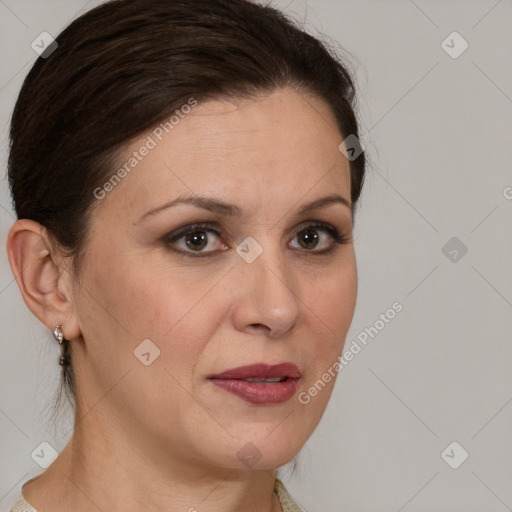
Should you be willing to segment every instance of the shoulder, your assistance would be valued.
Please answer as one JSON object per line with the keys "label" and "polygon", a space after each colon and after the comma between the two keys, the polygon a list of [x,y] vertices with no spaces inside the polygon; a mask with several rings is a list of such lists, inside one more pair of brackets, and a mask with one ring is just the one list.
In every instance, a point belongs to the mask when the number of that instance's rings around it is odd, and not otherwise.
{"label": "shoulder", "polygon": [[20,493],[17,499],[10,510],[10,512],[37,512],[37,510],[32,507],[24,498],[22,493]]}
{"label": "shoulder", "polygon": [[274,489],[276,492],[283,510],[283,512],[303,512],[302,510],[288,492],[281,480],[280,481],[277,477],[274,485]]}
{"label": "shoulder", "polygon": [[[291,496],[282,482],[277,478],[276,478],[274,487],[284,512],[303,512],[295,501]],[[37,512],[37,510],[30,505],[25,499],[21,492],[9,512]]]}
{"label": "shoulder", "polygon": [[9,512],[39,512],[27,502],[23,494],[23,489],[25,485],[41,476],[41,474],[38,474],[25,481],[26,482],[22,485],[20,493],[17,498]]}

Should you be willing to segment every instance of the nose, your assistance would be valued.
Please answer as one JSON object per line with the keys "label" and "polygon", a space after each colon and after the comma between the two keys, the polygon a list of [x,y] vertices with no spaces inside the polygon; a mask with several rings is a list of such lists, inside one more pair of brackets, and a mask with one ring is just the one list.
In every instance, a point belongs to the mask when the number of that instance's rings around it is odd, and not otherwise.
{"label": "nose", "polygon": [[269,243],[261,246],[263,250],[257,258],[250,263],[242,257],[237,261],[236,268],[231,277],[233,286],[233,301],[232,320],[236,329],[243,332],[262,332],[269,337],[284,337],[297,323],[301,302],[297,294],[297,282],[290,266],[287,267],[282,248],[273,246]]}

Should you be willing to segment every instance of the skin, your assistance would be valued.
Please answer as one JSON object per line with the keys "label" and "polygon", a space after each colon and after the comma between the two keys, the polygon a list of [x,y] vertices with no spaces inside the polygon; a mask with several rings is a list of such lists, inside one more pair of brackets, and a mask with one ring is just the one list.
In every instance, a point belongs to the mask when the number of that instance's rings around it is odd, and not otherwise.
{"label": "skin", "polygon": [[[45,228],[32,220],[18,220],[8,235],[8,257],[27,307],[50,329],[62,323],[65,337],[72,345],[77,392],[74,435],[53,464],[42,475],[24,487],[24,497],[41,512],[115,510],[194,511],[281,511],[273,490],[276,468],[292,460],[315,429],[331,396],[334,378],[306,406],[299,402],[297,394],[308,389],[335,362],[342,349],[354,311],[357,289],[357,271],[351,234],[350,181],[348,162],[338,148],[342,138],[328,105],[319,99],[284,88],[249,99],[213,100],[198,104],[104,199],[98,200],[92,215],[86,255],[80,276],[73,275],[70,260],[51,249]],[[214,386],[206,377],[231,368],[259,362],[274,364],[287,361],[297,364],[303,375],[296,395],[284,403],[265,406],[252,405]],[[167,244],[162,237],[194,222],[215,222],[222,235],[207,231],[209,257],[195,258],[185,239]],[[231,218],[186,204],[165,209],[139,220],[146,212],[180,196],[192,194],[213,197],[241,208],[241,218]],[[337,245],[327,231],[317,227],[318,245],[310,248],[299,231],[316,221],[326,222],[348,237],[347,243]],[[263,248],[263,253],[250,265],[234,249],[249,235]],[[149,339],[160,349],[160,356],[146,367],[133,353],[143,339]],[[349,204],[333,203],[296,217],[300,206],[333,193],[343,196]],[[236,455],[249,442],[259,450],[259,458],[250,470]],[[145,140],[150,131],[126,147],[119,156],[120,166]],[[189,257],[172,251],[170,247],[188,251]],[[324,256],[317,253],[331,246],[333,250]]]}

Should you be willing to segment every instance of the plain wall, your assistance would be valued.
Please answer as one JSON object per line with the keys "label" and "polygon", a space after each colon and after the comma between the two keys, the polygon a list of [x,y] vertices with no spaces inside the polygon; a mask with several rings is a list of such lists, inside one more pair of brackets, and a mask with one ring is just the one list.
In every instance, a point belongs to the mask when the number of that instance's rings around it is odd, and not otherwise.
{"label": "plain wall", "polygon": [[[273,3],[304,22],[313,35],[323,34],[347,50],[358,79],[363,141],[371,162],[355,228],[359,278],[358,303],[346,344],[346,350],[397,301],[404,309],[374,335],[342,370],[323,420],[298,457],[299,469],[293,476],[286,471],[281,475],[290,492],[307,512],[463,512],[512,510],[512,264],[512,40],[511,36],[512,4],[511,0],[435,0],[280,0]],[[43,31],[56,35],[76,16],[100,2],[77,0],[7,0],[0,2],[0,122],[3,179],[0,188],[0,298],[1,346],[0,369],[0,509],[8,511],[26,479],[43,471],[30,457],[35,447],[45,440],[60,450],[66,445],[71,417],[63,415],[56,429],[51,428],[49,411],[59,381],[58,346],[51,333],[35,319],[24,304],[7,262],[5,247],[7,233],[14,220],[5,176],[9,120],[21,83],[36,58],[30,43]],[[470,46],[457,59],[449,55],[462,49],[457,31]],[[459,463],[463,449],[470,455],[456,470],[449,466]]]}

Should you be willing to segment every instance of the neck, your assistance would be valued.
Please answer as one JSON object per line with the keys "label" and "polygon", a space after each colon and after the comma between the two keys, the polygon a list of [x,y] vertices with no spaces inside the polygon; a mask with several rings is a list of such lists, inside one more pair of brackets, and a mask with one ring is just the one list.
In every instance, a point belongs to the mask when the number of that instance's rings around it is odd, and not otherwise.
{"label": "neck", "polygon": [[134,445],[124,432],[106,425],[97,428],[99,416],[88,415],[76,424],[73,436],[54,463],[39,477],[25,486],[23,493],[25,497],[36,509],[53,511],[78,510],[85,512],[103,510],[134,512],[144,509],[156,512],[226,512],[243,510],[247,512],[281,512],[281,506],[273,490],[276,476],[276,470],[243,470],[200,464],[196,460],[173,457],[159,449],[152,453],[152,449],[140,444]]}

